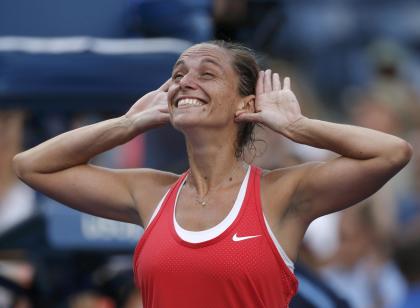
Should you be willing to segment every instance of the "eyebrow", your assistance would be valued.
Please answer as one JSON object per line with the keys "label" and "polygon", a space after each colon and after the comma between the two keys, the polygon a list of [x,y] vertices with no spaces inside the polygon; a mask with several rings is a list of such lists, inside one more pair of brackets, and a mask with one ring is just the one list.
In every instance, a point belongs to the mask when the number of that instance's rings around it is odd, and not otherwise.
{"label": "eyebrow", "polygon": [[223,72],[224,70],[224,69],[221,64],[214,60],[215,59],[208,58],[206,58],[202,60],[201,63],[209,63],[215,65],[220,68]]}
{"label": "eyebrow", "polygon": [[174,64],[173,69],[173,70],[179,66],[182,65],[186,64],[185,63],[183,60],[179,60]]}

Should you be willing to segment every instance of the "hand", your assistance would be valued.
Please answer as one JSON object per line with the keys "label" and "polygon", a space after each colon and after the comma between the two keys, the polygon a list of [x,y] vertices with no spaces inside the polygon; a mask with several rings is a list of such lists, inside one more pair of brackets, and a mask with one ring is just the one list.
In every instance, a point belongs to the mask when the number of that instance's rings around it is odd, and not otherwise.
{"label": "hand", "polygon": [[280,79],[277,73],[272,74],[270,69],[259,73],[256,89],[255,112],[239,111],[235,114],[235,121],[240,122],[252,122],[259,123],[279,133],[284,134],[287,127],[303,117],[299,104],[295,96],[290,87],[290,78],[288,77],[284,78],[282,89]]}
{"label": "hand", "polygon": [[148,93],[139,99],[129,110],[125,115],[128,118],[135,120],[136,123],[140,122],[139,124],[142,128],[147,129],[162,126],[169,122],[170,115],[169,115],[167,98],[168,90],[172,79],[169,79],[161,86],[158,89]]}

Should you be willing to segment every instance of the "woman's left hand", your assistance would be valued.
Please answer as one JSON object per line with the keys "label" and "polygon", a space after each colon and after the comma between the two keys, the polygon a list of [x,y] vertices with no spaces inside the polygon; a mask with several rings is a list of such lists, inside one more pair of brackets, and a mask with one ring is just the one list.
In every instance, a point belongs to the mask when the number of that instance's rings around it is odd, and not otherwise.
{"label": "woman's left hand", "polygon": [[252,122],[259,123],[279,133],[284,134],[287,127],[304,117],[301,112],[300,106],[295,96],[290,87],[290,78],[288,77],[284,78],[283,87],[282,87],[279,75],[276,73],[272,74],[271,70],[266,70],[259,73],[256,89],[255,112],[239,111],[235,114],[235,121],[240,122]]}

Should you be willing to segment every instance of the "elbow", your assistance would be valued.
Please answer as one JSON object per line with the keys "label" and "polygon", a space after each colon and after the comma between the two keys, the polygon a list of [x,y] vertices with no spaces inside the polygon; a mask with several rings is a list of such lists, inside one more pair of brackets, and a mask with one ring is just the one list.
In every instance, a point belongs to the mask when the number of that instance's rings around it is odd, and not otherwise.
{"label": "elbow", "polygon": [[395,145],[390,152],[389,157],[388,159],[390,163],[394,168],[399,169],[403,168],[410,160],[413,154],[413,149],[409,142],[404,141],[406,140],[399,139],[396,143]]}

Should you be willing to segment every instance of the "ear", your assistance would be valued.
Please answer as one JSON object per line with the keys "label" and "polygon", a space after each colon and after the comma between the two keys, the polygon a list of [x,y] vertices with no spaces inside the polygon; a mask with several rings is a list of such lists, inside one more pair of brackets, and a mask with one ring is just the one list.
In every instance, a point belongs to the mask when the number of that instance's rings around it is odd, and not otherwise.
{"label": "ear", "polygon": [[255,108],[255,95],[249,95],[244,97],[240,100],[240,101],[237,108],[237,112],[241,112],[241,113],[245,112],[250,113],[254,113],[256,109]]}

